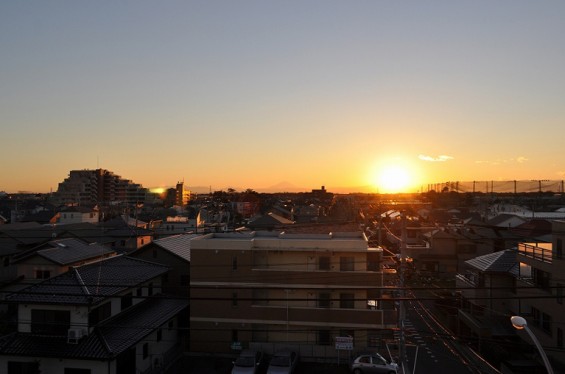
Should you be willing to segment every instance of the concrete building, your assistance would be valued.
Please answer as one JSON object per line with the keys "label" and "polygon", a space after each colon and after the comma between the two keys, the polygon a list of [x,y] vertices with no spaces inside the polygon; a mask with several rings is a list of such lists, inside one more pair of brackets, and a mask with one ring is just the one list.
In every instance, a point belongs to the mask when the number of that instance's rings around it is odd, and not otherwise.
{"label": "concrete building", "polygon": [[193,239],[191,245],[191,351],[196,352],[235,353],[241,349],[251,347],[270,353],[282,347],[290,347],[298,351],[303,361],[335,361],[339,353],[335,348],[335,337],[352,337],[354,350],[373,349],[384,349],[385,341],[393,337],[393,330],[397,325],[397,312],[389,298],[389,290],[383,287],[384,274],[381,268],[382,248],[369,248],[367,239],[363,233],[293,234],[282,232],[252,232],[246,233],[207,234]]}

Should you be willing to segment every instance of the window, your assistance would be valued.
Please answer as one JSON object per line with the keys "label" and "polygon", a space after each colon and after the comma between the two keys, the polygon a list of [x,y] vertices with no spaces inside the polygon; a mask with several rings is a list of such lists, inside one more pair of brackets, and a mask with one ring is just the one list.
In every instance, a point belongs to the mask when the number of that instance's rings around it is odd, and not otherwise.
{"label": "window", "polygon": [[145,359],[147,358],[149,354],[148,343],[144,343],[142,347],[142,355],[143,359]]}
{"label": "window", "polygon": [[22,362],[8,361],[7,370],[8,374],[35,374],[39,372],[39,362],[35,361],[27,362]]}
{"label": "window", "polygon": [[48,310],[32,309],[31,314],[32,321],[31,322],[31,329],[32,333],[36,334],[49,335],[66,336],[69,328],[70,328],[70,311],[56,310]]}
{"label": "window", "polygon": [[38,279],[46,279],[50,278],[50,271],[48,270],[36,270],[35,273],[35,278]]}
{"label": "window", "polygon": [[232,270],[237,270],[238,265],[237,260],[237,256],[233,256],[232,259]]}
{"label": "window", "polygon": [[534,268],[532,268],[532,272],[533,280],[534,284],[538,287],[545,290],[549,290],[550,284],[549,286],[550,280],[550,274],[547,272]]}
{"label": "window", "polygon": [[319,345],[330,345],[331,343],[330,330],[318,330],[317,343]]}
{"label": "window", "polygon": [[340,271],[354,271],[354,257],[340,257]]}
{"label": "window", "polygon": [[542,330],[550,335],[551,335],[552,331],[551,330],[552,321],[551,316],[545,313],[542,313],[542,317],[541,326]]}
{"label": "window", "polygon": [[237,307],[238,305],[238,295],[235,291],[233,294],[232,292],[232,307]]}
{"label": "window", "polygon": [[90,311],[89,316],[89,326],[93,326],[102,321],[105,319],[109,318],[111,315],[111,304],[112,303],[108,302],[104,304],[103,304],[96,308]]}
{"label": "window", "polygon": [[317,269],[322,270],[330,270],[330,257],[328,256],[321,256],[323,257],[319,257],[318,262],[319,268]]}
{"label": "window", "polygon": [[554,257],[557,258],[561,259],[563,256],[562,257],[563,247],[563,242],[561,238],[557,238],[556,243],[556,249],[554,253]]}
{"label": "window", "polygon": [[321,293],[319,294],[318,307],[321,308],[330,308],[331,303],[330,300],[330,293]]}
{"label": "window", "polygon": [[341,293],[340,296],[340,308],[354,309],[354,294],[350,293]]}
{"label": "window", "polygon": [[64,374],[91,374],[91,369],[70,368],[65,368],[64,370]]}
{"label": "window", "polygon": [[121,310],[123,310],[133,305],[133,297],[132,293],[129,293],[121,297]]}

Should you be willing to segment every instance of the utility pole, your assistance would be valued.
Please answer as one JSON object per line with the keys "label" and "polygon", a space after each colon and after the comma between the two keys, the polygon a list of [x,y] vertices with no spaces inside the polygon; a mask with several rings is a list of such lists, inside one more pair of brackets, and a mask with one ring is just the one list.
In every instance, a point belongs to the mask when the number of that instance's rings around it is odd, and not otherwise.
{"label": "utility pole", "polygon": [[399,359],[402,372],[405,373],[406,361],[405,331],[405,302],[404,300],[406,295],[405,288],[405,282],[404,275],[406,263],[406,242],[407,238],[406,229],[406,217],[404,211],[401,216],[402,218],[401,244],[400,251],[400,264],[399,268],[400,288],[400,294],[401,298],[399,302],[399,329],[400,333],[399,352]]}

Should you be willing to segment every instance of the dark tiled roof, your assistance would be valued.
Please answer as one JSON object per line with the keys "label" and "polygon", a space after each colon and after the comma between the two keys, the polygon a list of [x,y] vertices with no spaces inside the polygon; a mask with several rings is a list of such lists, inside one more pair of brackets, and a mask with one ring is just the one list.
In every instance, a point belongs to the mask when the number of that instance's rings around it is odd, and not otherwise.
{"label": "dark tiled roof", "polygon": [[67,265],[86,260],[104,256],[115,252],[107,247],[93,243],[91,244],[85,243],[84,241],[72,238],[67,238],[65,239],[55,240],[50,242],[36,250],[32,250],[19,256],[15,257],[15,262],[20,261],[33,255],[36,254],[55,263],[62,265]]}
{"label": "dark tiled roof", "polygon": [[518,264],[516,257],[516,250],[504,250],[481,256],[480,256],[467,261],[465,263],[474,268],[483,272],[500,272],[505,273],[509,272],[513,273],[517,270]]}
{"label": "dark tiled roof", "polygon": [[24,289],[6,297],[7,301],[23,303],[65,304],[71,305],[96,304],[105,298],[116,294],[145,282],[161,275],[168,271],[168,267],[138,259],[122,256],[115,256],[108,259],[74,268],[65,273]]}
{"label": "dark tiled roof", "polygon": [[0,339],[0,355],[6,355],[41,357],[54,357],[67,359],[71,358],[80,359],[111,359],[133,346],[172,318],[188,305],[188,300],[174,299],[162,297],[158,297],[149,299],[110,319],[96,326],[92,333],[82,339],[76,344],[69,344],[66,337],[40,336],[27,333],[14,333]]}
{"label": "dark tiled roof", "polygon": [[186,260],[186,261],[190,261],[190,244],[192,239],[201,235],[197,234],[182,234],[180,235],[174,235],[159,239],[153,241],[153,243],[178,256]]}

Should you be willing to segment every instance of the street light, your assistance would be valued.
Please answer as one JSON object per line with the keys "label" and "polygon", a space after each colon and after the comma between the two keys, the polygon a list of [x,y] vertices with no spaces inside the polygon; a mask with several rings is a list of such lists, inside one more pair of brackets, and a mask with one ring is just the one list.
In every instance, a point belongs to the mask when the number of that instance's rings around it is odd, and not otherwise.
{"label": "street light", "polygon": [[553,374],[553,371],[547,356],[544,351],[541,345],[531,330],[527,327],[527,321],[523,317],[519,316],[511,316],[511,322],[514,327],[519,330],[525,330],[531,338],[536,346],[542,358],[548,373],[549,374]]}

